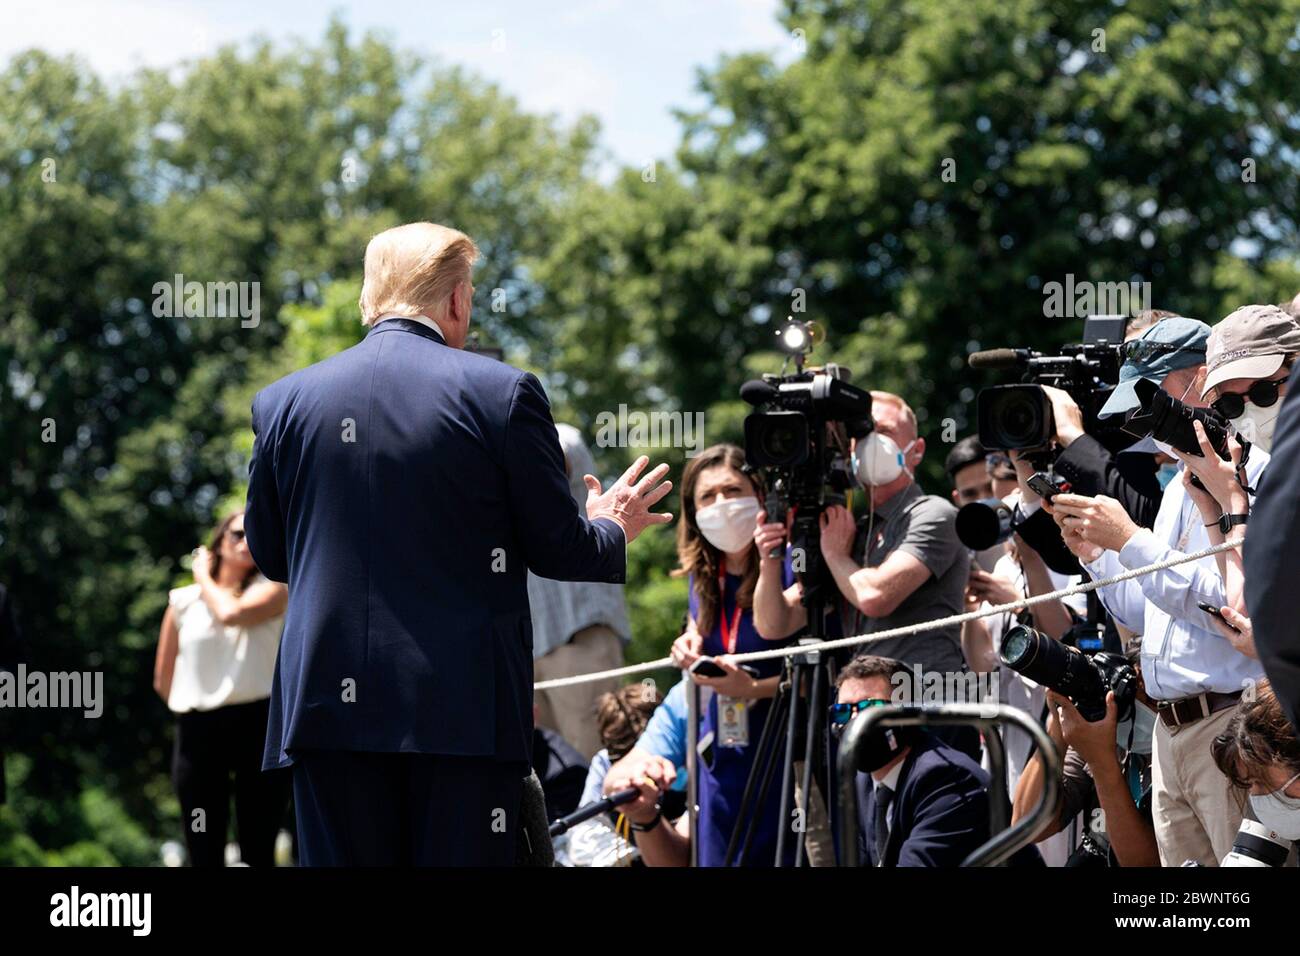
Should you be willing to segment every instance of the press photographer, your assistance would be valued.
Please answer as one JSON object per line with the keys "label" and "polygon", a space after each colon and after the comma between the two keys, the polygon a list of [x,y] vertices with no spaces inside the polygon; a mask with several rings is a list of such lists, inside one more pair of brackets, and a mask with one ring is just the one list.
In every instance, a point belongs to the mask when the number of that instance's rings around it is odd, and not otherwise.
{"label": "press photographer", "polygon": [[[1141,678],[1139,641],[1132,641],[1124,654],[1132,676],[1122,667],[1095,668],[1094,662],[1075,661],[1079,670],[1093,677],[1084,696],[1083,712],[1070,697],[1056,688],[1063,686],[1059,674],[1043,675],[1055,685],[1048,692],[1048,733],[1064,754],[1061,782],[1063,798],[1056,822],[1037,836],[1040,843],[1063,831],[1074,819],[1083,821],[1083,841],[1066,866],[1160,866],[1160,861],[1152,823],[1151,800],[1151,748],[1156,715]],[[1013,824],[1029,813],[1041,796],[1045,769],[1041,755],[1035,754],[1016,786],[1013,799]],[[1065,649],[1057,657],[1080,654],[1074,649]],[[1103,710],[1101,717],[1095,719],[1099,705]]]}
{"label": "press photographer", "polygon": [[[1213,556],[1099,589],[1103,603],[1118,622],[1143,637],[1141,663],[1147,692],[1158,702],[1153,777],[1155,832],[1164,865],[1179,865],[1186,859],[1212,866],[1228,852],[1241,819],[1240,803],[1230,783],[1214,772],[1208,745],[1227,722],[1243,688],[1263,676],[1259,664],[1223,639],[1203,605],[1217,609],[1228,603],[1225,582]],[[1215,457],[1229,453],[1221,419],[1200,400],[1210,327],[1190,319],[1172,317],[1156,325],[1138,341],[1145,347],[1131,350],[1122,373],[1124,379],[1103,411],[1126,416],[1126,428],[1150,431],[1157,445],[1168,450],[1176,442],[1184,453],[1201,452],[1194,419],[1203,420],[1205,433],[1216,433]],[[1094,581],[1205,548],[1211,543],[1206,524],[1189,494],[1190,477],[1167,485],[1153,529],[1141,529],[1114,498],[1057,494],[1049,506],[1067,541]],[[1255,487],[1268,455],[1252,452],[1244,470],[1245,485]]]}

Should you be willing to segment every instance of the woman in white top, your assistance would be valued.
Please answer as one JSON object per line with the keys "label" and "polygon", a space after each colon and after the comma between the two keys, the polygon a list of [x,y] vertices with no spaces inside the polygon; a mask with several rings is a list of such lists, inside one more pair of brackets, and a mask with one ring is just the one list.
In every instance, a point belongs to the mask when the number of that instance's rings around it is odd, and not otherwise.
{"label": "woman in white top", "polygon": [[243,511],[227,517],[215,532],[209,548],[196,551],[193,585],[172,589],[161,628],[155,665],[154,688],[177,716],[173,771],[191,863],[195,866],[223,866],[233,779],[236,823],[241,860],[251,866],[273,866],[275,840],[288,803],[291,783],[287,770],[261,770],[272,679],[287,600],[287,588],[260,576],[245,541]]}

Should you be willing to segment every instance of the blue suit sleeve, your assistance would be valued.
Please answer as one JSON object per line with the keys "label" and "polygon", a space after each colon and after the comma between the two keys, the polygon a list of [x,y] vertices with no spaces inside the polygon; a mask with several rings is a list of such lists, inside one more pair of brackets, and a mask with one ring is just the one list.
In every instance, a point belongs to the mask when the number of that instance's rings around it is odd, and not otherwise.
{"label": "blue suit sleeve", "polygon": [[559,580],[623,583],[625,574],[625,544],[622,528],[607,518],[592,522],[581,514],[569,491],[558,436],[543,389],[535,376],[526,373],[517,381],[507,424],[505,448],[509,503],[528,568],[539,576]]}
{"label": "blue suit sleeve", "polygon": [[249,480],[245,511],[245,531],[250,552],[260,572],[272,581],[288,582],[288,572],[283,514],[280,507],[273,466],[273,441],[259,422],[258,397],[254,398],[251,410],[251,420],[255,438],[252,456],[249,467]]}

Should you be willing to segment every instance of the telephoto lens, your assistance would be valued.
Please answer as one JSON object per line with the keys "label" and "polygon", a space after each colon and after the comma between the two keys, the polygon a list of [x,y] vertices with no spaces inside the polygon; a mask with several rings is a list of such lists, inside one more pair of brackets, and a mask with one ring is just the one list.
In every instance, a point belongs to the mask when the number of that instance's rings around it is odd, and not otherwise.
{"label": "telephoto lens", "polygon": [[1016,625],[1005,632],[998,653],[1003,664],[1025,677],[1070,699],[1086,720],[1094,723],[1106,716],[1106,693],[1114,690],[1119,723],[1128,718],[1134,706],[1137,683],[1136,672],[1121,655],[1100,653],[1090,656],[1024,625]]}
{"label": "telephoto lens", "polygon": [[1244,819],[1230,851],[1221,862],[1221,867],[1282,867],[1286,861],[1293,843],[1255,820]]}
{"label": "telephoto lens", "polygon": [[1216,412],[1207,408],[1193,408],[1169,395],[1152,382],[1142,380],[1134,384],[1140,406],[1130,414],[1123,427],[1124,431],[1138,438],[1150,437],[1173,447],[1182,453],[1198,457],[1202,455],[1200,443],[1195,432],[1193,422],[1200,421],[1210,444],[1222,459],[1229,460],[1230,454],[1227,443],[1228,431],[1226,423]]}

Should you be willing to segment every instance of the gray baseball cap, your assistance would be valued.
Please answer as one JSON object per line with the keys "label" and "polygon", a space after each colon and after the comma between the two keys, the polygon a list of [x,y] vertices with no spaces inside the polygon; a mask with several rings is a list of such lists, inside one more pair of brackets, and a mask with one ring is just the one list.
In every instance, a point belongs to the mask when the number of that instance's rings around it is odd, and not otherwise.
{"label": "gray baseball cap", "polygon": [[1281,368],[1287,355],[1300,352],[1300,322],[1277,306],[1252,304],[1237,309],[1216,325],[1211,332],[1207,347],[1207,375],[1202,394],[1203,399],[1213,387],[1233,379],[1261,379],[1270,377]]}
{"label": "gray baseball cap", "polygon": [[1201,321],[1180,316],[1171,316],[1160,321],[1146,330],[1142,335],[1124,345],[1126,358],[1120,369],[1119,382],[1098,414],[1102,417],[1125,414],[1139,407],[1141,403],[1136,394],[1135,385],[1138,380],[1148,380],[1159,386],[1170,373],[1185,368],[1197,366],[1205,362],[1210,327]]}

